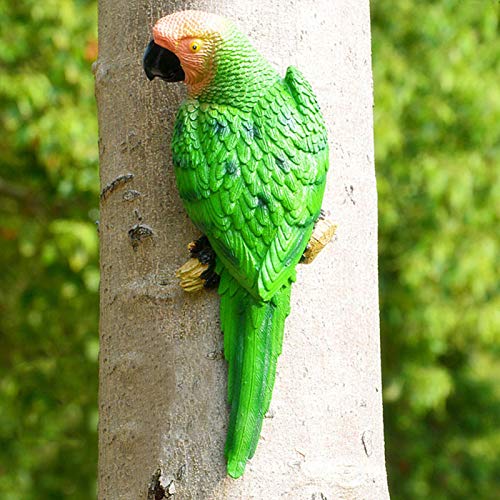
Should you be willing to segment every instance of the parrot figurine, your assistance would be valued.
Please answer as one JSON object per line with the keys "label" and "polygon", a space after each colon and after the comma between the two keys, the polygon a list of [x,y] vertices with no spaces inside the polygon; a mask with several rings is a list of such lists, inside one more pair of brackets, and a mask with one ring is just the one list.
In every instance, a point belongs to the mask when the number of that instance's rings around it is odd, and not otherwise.
{"label": "parrot figurine", "polygon": [[269,408],[275,378],[277,361],[282,349],[285,320],[290,311],[291,285],[296,276],[295,268],[301,259],[320,213],[329,162],[327,131],[315,96],[309,83],[295,67],[289,67],[283,79],[231,21],[219,15],[198,11],[175,12],[158,20],[153,29],[153,38],[146,49],[143,59],[144,70],[150,80],[157,77],[168,82],[184,81],[188,95],[177,113],[171,145],[177,188],[189,217],[206,238],[215,256],[215,272],[219,277],[220,321],[224,339],[224,355],[228,365],[228,398],[231,409],[225,449],[228,474],[235,479],[242,475],[247,462],[255,453],[265,415]]}

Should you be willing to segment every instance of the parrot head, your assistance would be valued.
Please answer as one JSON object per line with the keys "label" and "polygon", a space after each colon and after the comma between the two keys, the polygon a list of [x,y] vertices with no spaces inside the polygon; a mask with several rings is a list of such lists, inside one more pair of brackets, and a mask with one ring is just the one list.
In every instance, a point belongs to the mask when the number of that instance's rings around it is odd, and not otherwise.
{"label": "parrot head", "polygon": [[153,29],[153,38],[146,49],[143,59],[143,64],[147,77],[151,80],[158,77],[168,82],[184,81],[190,87],[202,88],[209,84],[214,75],[214,53],[216,48],[233,26],[232,22],[219,15],[197,11],[183,11],[166,16],[157,21]]}

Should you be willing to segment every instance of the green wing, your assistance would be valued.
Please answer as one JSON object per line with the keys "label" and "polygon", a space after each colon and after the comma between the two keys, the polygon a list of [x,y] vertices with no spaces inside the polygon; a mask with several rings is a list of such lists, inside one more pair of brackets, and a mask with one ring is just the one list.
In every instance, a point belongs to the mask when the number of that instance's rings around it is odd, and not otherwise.
{"label": "green wing", "polygon": [[270,299],[282,285],[294,279],[294,269],[305,249],[321,207],[328,165],[328,148],[326,130],[316,99],[310,86],[298,70],[290,66],[284,80],[278,80],[260,100],[250,113],[242,113],[235,107],[187,101],[180,109],[173,137],[173,158],[179,192],[190,218],[209,239],[221,263],[241,285],[255,297],[265,301]]}

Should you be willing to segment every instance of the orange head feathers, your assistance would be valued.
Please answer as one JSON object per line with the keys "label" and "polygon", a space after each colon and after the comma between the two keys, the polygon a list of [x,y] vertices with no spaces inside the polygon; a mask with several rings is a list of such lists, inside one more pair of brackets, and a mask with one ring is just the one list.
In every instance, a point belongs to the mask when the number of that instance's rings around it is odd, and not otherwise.
{"label": "orange head feathers", "polygon": [[153,29],[153,37],[144,54],[143,63],[147,77],[151,80],[156,77],[168,82],[182,81],[187,84],[189,97],[202,101],[228,105],[238,105],[242,108],[250,108],[258,100],[265,88],[274,83],[279,77],[275,69],[258,53],[247,37],[237,29],[233,22],[219,15],[198,11],[184,11],[168,15],[157,21]]}
{"label": "orange head feathers", "polygon": [[191,90],[201,90],[209,83],[213,76],[213,53],[216,43],[221,40],[233,25],[229,20],[219,15],[198,11],[184,11],[171,14],[158,20],[153,29],[154,43],[174,53],[179,59],[185,74],[185,82]]}

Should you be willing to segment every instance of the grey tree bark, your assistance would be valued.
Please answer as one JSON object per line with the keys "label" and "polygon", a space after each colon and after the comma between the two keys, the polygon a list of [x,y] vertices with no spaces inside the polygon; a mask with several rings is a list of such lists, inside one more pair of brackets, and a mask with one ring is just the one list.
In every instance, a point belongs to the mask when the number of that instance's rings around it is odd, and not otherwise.
{"label": "grey tree bark", "polygon": [[[95,70],[100,132],[101,185],[101,318],[99,460],[99,498],[104,500],[169,498],[192,499],[388,499],[384,457],[381,390],[377,269],[377,215],[372,132],[372,88],[368,0],[213,1],[99,0],[99,57]],[[177,284],[173,273],[187,259],[186,244],[198,235],[183,210],[174,183],[169,146],[173,121],[184,92],[182,85],[146,81],[140,61],[155,20],[168,13],[189,8],[213,11],[233,18],[271,62],[284,73],[290,63],[299,67],[313,84],[329,127],[331,146],[331,168],[324,205],[338,226],[336,239],[310,266],[300,266],[292,298],[292,313],[288,319],[269,418],[265,420],[260,444],[242,479],[226,478],[223,448],[228,417],[226,398],[226,369],[218,320],[218,296],[214,291],[188,296]]]}

